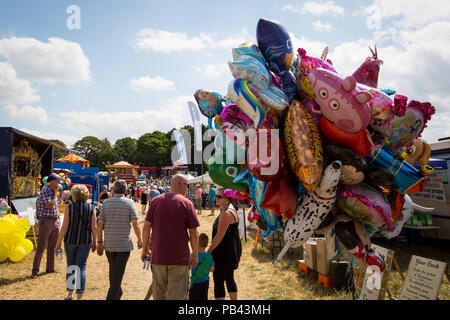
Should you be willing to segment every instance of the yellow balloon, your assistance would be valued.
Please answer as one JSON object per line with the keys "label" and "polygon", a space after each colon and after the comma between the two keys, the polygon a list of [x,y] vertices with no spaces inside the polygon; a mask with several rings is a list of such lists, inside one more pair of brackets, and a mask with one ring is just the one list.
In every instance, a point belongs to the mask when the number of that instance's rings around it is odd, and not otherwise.
{"label": "yellow balloon", "polygon": [[64,176],[64,173],[60,172],[62,173],[59,173],[59,176],[62,177]]}
{"label": "yellow balloon", "polygon": [[18,262],[22,260],[25,256],[25,250],[23,247],[19,246],[17,246],[10,252],[9,259],[13,262]]}
{"label": "yellow balloon", "polygon": [[15,228],[15,224],[13,219],[10,218],[5,216],[5,217],[0,219],[0,234],[8,234],[14,232]]}
{"label": "yellow balloon", "polygon": [[34,247],[32,241],[28,239],[22,239],[22,240],[19,245],[25,249],[25,255],[28,255],[32,250],[33,252]]}
{"label": "yellow balloon", "polygon": [[18,224],[19,222],[19,224],[23,230],[23,231],[28,232],[30,230],[31,226],[29,224],[29,219],[27,218],[20,218]]}
{"label": "yellow balloon", "polygon": [[11,235],[10,236],[10,241],[12,242],[13,246],[18,246],[24,237],[21,232],[15,232]]}
{"label": "yellow balloon", "polygon": [[8,257],[9,255],[9,246],[5,243],[0,243],[0,263],[4,262]]}
{"label": "yellow balloon", "polygon": [[4,217],[6,217],[11,219],[15,222],[18,222],[19,218],[18,219],[17,215],[13,214],[9,214]]}

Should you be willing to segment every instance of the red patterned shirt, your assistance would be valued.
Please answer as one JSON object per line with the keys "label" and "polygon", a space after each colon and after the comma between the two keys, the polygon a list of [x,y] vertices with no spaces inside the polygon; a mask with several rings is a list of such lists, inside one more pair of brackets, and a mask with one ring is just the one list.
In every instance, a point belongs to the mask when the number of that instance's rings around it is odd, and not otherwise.
{"label": "red patterned shirt", "polygon": [[58,210],[57,201],[54,205],[52,209],[49,208],[44,204],[52,202],[53,199],[55,195],[55,191],[54,191],[47,186],[44,186],[38,195],[39,195],[37,202],[37,214],[38,218],[44,217],[45,218],[58,218]]}

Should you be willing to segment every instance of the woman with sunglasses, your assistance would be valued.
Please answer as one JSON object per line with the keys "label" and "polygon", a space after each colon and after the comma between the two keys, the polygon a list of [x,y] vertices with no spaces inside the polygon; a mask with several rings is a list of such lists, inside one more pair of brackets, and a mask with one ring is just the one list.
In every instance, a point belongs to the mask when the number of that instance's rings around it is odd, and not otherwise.
{"label": "woman with sunglasses", "polygon": [[234,190],[221,188],[217,191],[216,198],[217,204],[220,208],[220,213],[213,224],[212,237],[212,242],[208,250],[213,256],[215,263],[215,269],[213,273],[214,283],[214,293],[216,300],[225,300],[225,282],[226,284],[228,293],[231,300],[237,300],[237,286],[234,277],[234,272],[238,267],[242,251],[242,247],[240,239],[238,226],[239,224],[239,217],[236,211],[238,207],[238,203],[235,199],[235,194]]}

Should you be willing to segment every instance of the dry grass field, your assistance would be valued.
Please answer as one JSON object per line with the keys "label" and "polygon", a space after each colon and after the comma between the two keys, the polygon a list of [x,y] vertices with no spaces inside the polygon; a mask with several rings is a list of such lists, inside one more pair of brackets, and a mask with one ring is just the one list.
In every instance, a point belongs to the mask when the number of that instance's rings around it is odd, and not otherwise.
{"label": "dry grass field", "polygon": [[[324,289],[317,284],[316,278],[302,274],[299,270],[297,260],[302,258],[300,249],[295,250],[291,249],[275,268],[272,265],[280,250],[276,248],[273,255],[267,241],[263,247],[260,240],[255,250],[256,229],[247,229],[247,241],[242,240],[243,246],[243,252],[239,268],[235,273],[239,294],[239,299],[256,300],[350,300],[351,296],[349,292]],[[61,263],[56,262],[57,274],[47,274],[40,272],[38,279],[30,279],[34,251],[18,263],[7,262],[0,264],[0,300],[63,300],[66,294],[65,285],[65,275],[66,265],[65,260]],[[142,300],[145,296],[151,281],[151,271],[143,271],[140,256],[140,250],[135,249],[132,253],[128,262],[122,285],[123,293],[122,300]],[[105,299],[109,286],[108,279],[108,263],[105,255],[101,256],[91,253],[88,259],[87,268],[87,281],[84,299],[93,300],[101,300]],[[396,250],[396,255],[404,273],[407,268],[411,254],[416,254],[446,262],[450,262],[450,253],[439,250],[434,251],[427,247],[414,247],[405,249],[406,245],[387,241],[378,244]],[[390,292],[394,297],[399,295],[402,284],[399,274],[393,265],[389,284]],[[203,209],[203,214],[199,217],[201,225],[198,232],[204,232],[211,236],[213,222],[216,217],[207,217],[208,211]],[[440,291],[440,299],[450,300],[450,282],[445,278]],[[210,279],[209,299],[213,299],[213,283]],[[41,265],[41,270],[45,271],[45,253]],[[139,219],[141,227],[144,217],[141,213]]]}

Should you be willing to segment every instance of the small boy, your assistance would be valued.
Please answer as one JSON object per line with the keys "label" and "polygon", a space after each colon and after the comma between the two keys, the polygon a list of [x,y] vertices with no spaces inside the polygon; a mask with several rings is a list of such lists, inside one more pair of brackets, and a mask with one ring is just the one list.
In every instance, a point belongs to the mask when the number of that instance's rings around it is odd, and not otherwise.
{"label": "small boy", "polygon": [[208,300],[209,278],[209,272],[214,272],[214,263],[212,255],[205,251],[208,245],[209,239],[206,233],[201,233],[199,236],[198,263],[196,267],[191,270],[191,286],[189,292],[189,300]]}

